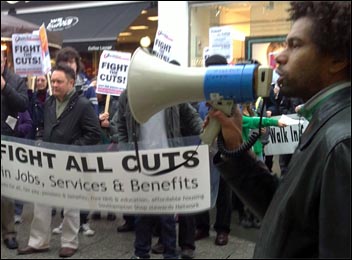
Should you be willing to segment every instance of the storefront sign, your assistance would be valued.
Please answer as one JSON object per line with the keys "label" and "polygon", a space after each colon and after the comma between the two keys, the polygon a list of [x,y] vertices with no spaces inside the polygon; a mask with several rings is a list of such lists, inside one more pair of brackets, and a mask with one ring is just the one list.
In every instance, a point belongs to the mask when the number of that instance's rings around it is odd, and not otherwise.
{"label": "storefront sign", "polygon": [[111,45],[104,46],[102,45],[89,45],[87,49],[87,51],[96,51],[111,50],[113,49],[113,46]]}
{"label": "storefront sign", "polygon": [[79,22],[79,18],[74,16],[71,16],[67,17],[62,17],[52,18],[47,26],[47,29],[50,31],[61,31],[69,29],[75,26]]}

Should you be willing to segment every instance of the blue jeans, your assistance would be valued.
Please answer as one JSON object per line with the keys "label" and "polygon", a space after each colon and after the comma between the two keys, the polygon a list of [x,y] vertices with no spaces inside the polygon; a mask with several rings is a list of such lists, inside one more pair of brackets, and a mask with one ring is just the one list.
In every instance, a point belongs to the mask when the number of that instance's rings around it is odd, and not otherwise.
{"label": "blue jeans", "polygon": [[135,255],[141,258],[151,258],[149,253],[151,249],[152,235],[153,227],[156,221],[160,221],[161,231],[160,235],[165,249],[163,255],[165,259],[173,259],[177,258],[176,249],[176,225],[175,220],[173,215],[157,215],[153,216],[149,215],[143,215],[139,216],[136,216],[135,223],[135,240],[134,244],[135,250]]}

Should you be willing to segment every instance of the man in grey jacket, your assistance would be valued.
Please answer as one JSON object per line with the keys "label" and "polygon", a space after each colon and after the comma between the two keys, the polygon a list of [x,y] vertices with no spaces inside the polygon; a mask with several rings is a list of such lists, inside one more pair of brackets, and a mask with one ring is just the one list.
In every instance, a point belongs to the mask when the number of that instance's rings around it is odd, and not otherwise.
{"label": "man in grey jacket", "polygon": [[350,72],[351,28],[351,2],[305,2],[291,2],[290,16],[294,22],[291,30],[287,37],[287,48],[278,55],[276,60],[279,65],[277,71],[280,76],[278,82],[283,95],[300,97],[306,102],[300,114],[309,120],[309,124],[302,136],[288,167],[287,173],[280,181],[268,171],[262,162],[258,161],[248,152],[244,152],[239,148],[242,142],[241,131],[241,121],[237,110],[233,117],[227,117],[219,111],[211,111],[210,115],[221,123],[225,148],[214,159],[221,173],[238,195],[253,211],[258,217],[263,218],[261,230],[254,254],[255,258],[351,258],[351,252],[351,92]]}

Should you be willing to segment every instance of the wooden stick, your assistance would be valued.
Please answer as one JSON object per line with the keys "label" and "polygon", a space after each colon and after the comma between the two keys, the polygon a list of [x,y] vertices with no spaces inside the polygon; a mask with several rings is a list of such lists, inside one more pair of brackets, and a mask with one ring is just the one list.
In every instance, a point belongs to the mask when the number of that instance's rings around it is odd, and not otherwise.
{"label": "wooden stick", "polygon": [[30,85],[30,89],[34,92],[36,77],[37,76],[29,76],[27,77],[31,80]]}
{"label": "wooden stick", "polygon": [[106,98],[105,108],[104,111],[105,113],[108,112],[110,100],[110,94],[108,94]]}
{"label": "wooden stick", "polygon": [[51,84],[50,73],[47,73],[46,77],[47,76],[48,87],[49,89],[49,94],[51,97],[52,93],[52,89]]}

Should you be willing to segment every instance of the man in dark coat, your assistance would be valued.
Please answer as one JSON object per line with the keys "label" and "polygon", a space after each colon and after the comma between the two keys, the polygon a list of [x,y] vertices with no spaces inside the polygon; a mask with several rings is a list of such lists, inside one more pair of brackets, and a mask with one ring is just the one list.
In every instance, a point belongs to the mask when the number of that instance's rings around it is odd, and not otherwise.
{"label": "man in dark coat", "polygon": [[[6,67],[6,61],[5,54],[1,50],[1,135],[15,136],[14,130],[15,124],[11,126],[10,119],[16,120],[17,118],[18,112],[24,112],[28,107],[28,102],[27,87],[23,79],[9,71]],[[16,249],[18,246],[16,239],[16,232],[14,226],[14,205],[13,201],[2,197],[1,200],[1,215],[2,235],[5,245],[10,249]]]}
{"label": "man in dark coat", "polygon": [[[74,145],[94,145],[100,142],[100,125],[96,114],[88,99],[75,90],[74,86],[75,80],[75,73],[72,68],[62,62],[54,67],[51,79],[52,85],[53,95],[46,101],[44,111],[44,128],[43,141],[55,143]],[[50,250],[49,249],[51,226],[51,207],[39,204],[35,204],[28,246],[17,250],[19,254],[31,254]],[[61,240],[61,248],[59,252],[59,257],[70,257],[76,253],[78,246],[78,235],[80,224],[79,213],[79,209],[68,209],[64,208],[64,213],[63,230]]]}

